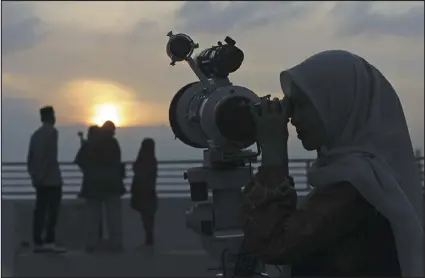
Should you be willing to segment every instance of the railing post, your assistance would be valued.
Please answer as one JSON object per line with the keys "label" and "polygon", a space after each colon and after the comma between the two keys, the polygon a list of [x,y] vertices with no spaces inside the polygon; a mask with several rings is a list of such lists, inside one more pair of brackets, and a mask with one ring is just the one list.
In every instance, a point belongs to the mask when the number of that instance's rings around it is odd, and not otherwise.
{"label": "railing post", "polygon": [[422,155],[421,153],[421,149],[416,149],[415,152],[415,156],[420,173],[422,170],[422,163],[421,159]]}
{"label": "railing post", "polygon": [[305,162],[305,168],[306,184],[306,190],[311,190],[311,186],[308,182],[307,176],[308,170],[310,167],[310,163],[311,163],[310,159],[306,159]]}
{"label": "railing post", "polygon": [[420,175],[422,188],[423,189],[422,193],[425,194],[424,179],[424,171],[423,167],[424,159],[422,155],[421,149],[415,149],[415,156],[418,168],[418,170]]}

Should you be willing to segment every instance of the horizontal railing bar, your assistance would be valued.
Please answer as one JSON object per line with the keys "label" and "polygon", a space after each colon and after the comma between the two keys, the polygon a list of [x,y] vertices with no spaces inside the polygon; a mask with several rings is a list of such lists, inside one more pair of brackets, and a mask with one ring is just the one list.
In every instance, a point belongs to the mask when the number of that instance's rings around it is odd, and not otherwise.
{"label": "horizontal railing bar", "polygon": [[[157,183],[156,189],[159,191],[164,190],[181,190],[182,188],[186,190],[190,190],[190,185],[187,183],[179,183],[173,182],[175,183]],[[18,191],[23,191],[25,190],[34,191],[34,187],[32,185],[28,184],[23,184],[21,185],[4,185],[2,188],[2,192],[11,191],[15,190]],[[81,188],[81,184],[68,184],[70,183],[66,184],[61,188],[68,190],[74,188],[72,189],[78,190]],[[295,180],[295,188],[303,188],[307,186],[309,186],[306,180],[304,181]],[[123,185],[126,189],[130,189],[132,184],[128,183]]]}
{"label": "horizontal railing bar", "polygon": [[[4,191],[1,193],[2,195],[3,196],[16,194],[14,195],[28,195],[35,194],[35,191],[27,191],[21,190],[23,191]],[[190,190],[188,189],[182,189],[178,190],[158,190],[157,193],[179,193],[183,192],[190,193]],[[69,193],[76,194],[77,194],[81,191],[74,189],[63,189],[63,194],[71,194]],[[299,192],[306,191],[310,191],[310,188],[308,187],[303,187],[299,188],[296,188],[296,191]],[[129,193],[129,191],[126,192]]]}
{"label": "horizontal railing bar", "polygon": [[[156,184],[157,186],[164,185],[187,185],[188,183],[189,182],[179,181],[175,181],[173,182],[157,182]],[[65,182],[63,186],[63,187],[72,186],[81,186],[81,183],[73,183]],[[22,184],[16,185],[18,184],[2,184],[2,188],[6,186],[12,187],[15,186],[23,186]],[[27,184],[27,186],[31,186],[31,184]],[[130,183],[124,183],[128,185]]]}
{"label": "horizontal railing bar", "polygon": [[[25,176],[15,177],[17,176],[8,177],[3,175],[1,179],[3,181],[1,182],[14,181],[29,181],[29,176]],[[176,175],[168,174],[158,175],[158,179],[183,179],[183,172],[182,174]],[[81,180],[83,177],[83,175],[73,176],[68,176],[64,175],[61,177],[65,180],[74,180],[76,179]],[[304,173],[290,173],[290,174],[293,178],[298,177],[303,177],[307,175]],[[128,174],[124,179],[126,180],[131,179],[135,176],[132,174]],[[420,171],[420,175],[424,175],[424,171]]]}
{"label": "horizontal railing bar", "polygon": [[[158,161],[158,164],[197,164],[197,163],[201,164],[202,162],[202,160],[162,160]],[[3,161],[2,166],[26,166],[27,163],[25,162],[4,162]],[[62,165],[66,166],[71,165],[75,165],[75,163],[74,162],[66,161],[60,161],[59,164]],[[135,162],[133,161],[124,161],[121,163],[128,164],[132,164]]]}
{"label": "horizontal railing bar", "polygon": [[[158,164],[194,164],[198,163],[201,164],[203,160],[160,160],[159,159]],[[312,162],[316,159],[304,158],[290,158],[288,163],[301,163]],[[2,162],[2,166],[26,166],[26,162]],[[74,162],[66,161],[62,161],[58,163],[65,166],[70,165],[75,165],[75,163]],[[423,162],[424,158],[424,156],[419,156],[421,157],[416,157],[416,160],[421,161]],[[125,161],[122,163],[127,164],[132,164],[135,162],[133,161]],[[261,163],[261,160],[257,160],[259,161],[252,163]]]}
{"label": "horizontal railing bar", "polygon": [[[158,168],[159,173],[160,172],[183,172],[188,170],[188,167],[182,167],[176,168],[178,167],[174,168]],[[27,174],[27,170],[25,169],[21,169],[17,170],[15,169],[11,170],[7,169],[6,170],[2,170],[2,174],[17,173],[23,173]],[[81,173],[81,170],[77,169],[61,169],[62,174],[63,173]],[[306,167],[304,166],[294,166],[290,165],[288,169],[294,170],[298,170],[305,171]],[[259,168],[257,167],[252,167],[253,170],[257,170]],[[131,172],[133,171],[130,169],[126,169],[126,171]]]}
{"label": "horizontal railing bar", "polygon": [[[24,178],[20,179],[2,179],[2,186],[6,186],[4,185],[11,186],[17,186],[25,184],[32,184],[30,180],[31,179],[27,179]],[[174,179],[176,183],[182,182],[186,184],[189,184],[189,182],[183,178],[183,175],[179,176],[175,178],[163,177],[159,176],[157,180],[157,184],[166,183],[174,184]],[[74,178],[70,179],[66,178],[63,178],[64,183],[62,184],[64,185],[77,182],[77,183],[81,184],[82,180],[82,176],[81,178]],[[307,180],[307,176],[302,174],[294,173],[295,174],[291,174],[295,181],[306,180]],[[130,184],[134,181],[132,177],[123,178],[124,184]]]}
{"label": "horizontal railing bar", "polygon": [[[16,191],[8,190],[2,190],[2,196],[11,195],[15,194],[16,195],[28,195],[35,194],[35,190],[14,190]],[[189,188],[179,188],[181,189],[176,189],[172,190],[168,189],[169,190],[162,189],[164,190],[157,190],[158,194],[166,192],[171,193],[176,193],[183,192],[190,193],[190,192]],[[64,188],[62,192],[64,193],[62,194],[68,194],[70,193],[77,194],[81,191],[80,190],[76,188]],[[297,187],[295,188],[297,192],[308,191],[312,189],[308,186],[304,186],[302,187]],[[127,193],[130,193],[129,189],[127,189]]]}
{"label": "horizontal railing bar", "polygon": [[[166,160],[158,162],[159,166],[163,165],[190,164],[197,164],[201,165],[203,161],[199,160]],[[4,167],[26,167],[26,162],[2,162],[2,172]],[[314,159],[293,158],[289,160],[289,164],[300,163],[308,164],[314,161]],[[76,167],[76,164],[72,162],[58,162],[62,166],[71,166]],[[416,158],[420,165],[424,163],[424,157],[418,157]],[[125,161],[127,162],[123,162],[126,166],[126,167],[130,166],[135,162],[129,161]],[[289,167],[300,168],[304,168],[306,165],[300,166],[294,166]],[[261,163],[259,160],[251,165],[254,166]],[[6,169],[3,171],[16,172],[12,169]],[[167,170],[172,170],[177,168],[168,168]],[[181,167],[182,171],[187,168]],[[67,168],[66,171],[70,171]],[[72,169],[75,170],[77,169]]]}
{"label": "horizontal railing bar", "polygon": [[[27,177],[23,176],[24,177],[2,177],[2,182],[5,181],[16,181],[29,180],[29,179],[28,175]],[[183,173],[179,175],[166,175],[168,174],[159,175],[158,178],[165,179],[183,179]],[[75,180],[76,179],[80,180],[82,179],[82,175],[78,175],[80,176],[63,176],[63,179],[71,180]],[[305,174],[303,173],[292,173],[291,176],[294,177],[305,176]],[[130,179],[133,178],[134,175],[128,175],[124,178],[126,179]]]}
{"label": "horizontal railing bar", "polygon": [[[158,164],[194,164],[198,163],[201,164],[203,160],[197,159],[195,160],[160,160],[159,159]],[[17,166],[25,165],[26,167],[26,162],[3,162],[2,165]],[[291,162],[304,162],[309,161],[315,159],[297,158],[292,158],[288,161]],[[75,163],[74,162],[66,161],[60,161],[59,164],[64,165],[75,165]],[[133,161],[123,161],[123,163],[128,164],[132,164],[135,162]],[[260,160],[257,161],[252,163],[260,163]]]}
{"label": "horizontal railing bar", "polygon": [[[1,195],[3,196],[12,195],[35,195],[35,191],[34,190],[28,191],[19,190],[17,191],[9,191],[11,192],[6,191],[2,191]],[[190,193],[190,192],[189,188],[181,188],[179,189],[173,190],[167,189],[169,190],[162,189],[164,190],[157,190],[157,194],[170,193]],[[77,195],[80,191],[72,188],[68,188],[68,189],[64,188],[62,192],[63,192],[63,195],[69,194],[73,194]],[[310,191],[310,187],[298,187],[300,188],[296,188],[296,192],[301,192]],[[129,190],[123,195],[130,194]],[[212,192],[211,190],[208,192]]]}
{"label": "horizontal railing bar", "polygon": [[[159,193],[158,196],[160,199],[164,199],[171,198],[171,199],[178,198],[190,199],[190,193]],[[2,200],[33,200],[35,199],[35,195],[11,195],[7,196],[2,196]],[[63,200],[79,200],[79,199],[76,194],[64,194],[62,197]],[[305,196],[309,193],[308,192],[301,192],[296,192],[299,197]],[[130,198],[130,194],[127,194],[123,195],[122,199],[128,199]],[[209,198],[213,195],[209,194]]]}
{"label": "horizontal railing bar", "polygon": [[[2,194],[8,194],[12,193],[17,194],[26,194],[31,193],[36,191],[34,189],[30,190],[29,190],[26,188],[17,188],[13,190],[4,189],[2,190]],[[75,186],[71,187],[64,187],[62,190],[63,193],[76,193],[80,192],[80,188],[78,187],[73,187]],[[173,189],[157,190],[159,192],[188,192],[190,191],[189,188],[177,188]]]}
{"label": "horizontal railing bar", "polygon": [[[157,186],[188,186],[190,185],[186,182],[157,182]],[[32,188],[32,185],[28,183],[24,184],[2,184],[2,190],[6,188],[17,188],[28,187]],[[65,183],[62,188],[76,186],[81,187],[81,183]],[[296,186],[301,185],[307,184],[307,179],[301,180],[296,180],[295,178],[295,182]],[[129,183],[125,183],[125,186],[129,187],[132,185]]]}

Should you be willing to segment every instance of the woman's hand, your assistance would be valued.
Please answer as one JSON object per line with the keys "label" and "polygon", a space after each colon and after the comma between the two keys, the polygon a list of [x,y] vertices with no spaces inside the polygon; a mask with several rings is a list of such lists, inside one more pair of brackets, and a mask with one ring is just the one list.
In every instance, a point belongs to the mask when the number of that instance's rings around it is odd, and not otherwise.
{"label": "woman's hand", "polygon": [[267,97],[261,98],[260,109],[256,108],[251,104],[251,113],[256,125],[257,139],[262,151],[262,167],[273,166],[287,166],[288,162],[287,149],[288,131],[287,124],[289,119],[288,115],[289,105],[287,101],[280,102],[278,98],[271,100]]}

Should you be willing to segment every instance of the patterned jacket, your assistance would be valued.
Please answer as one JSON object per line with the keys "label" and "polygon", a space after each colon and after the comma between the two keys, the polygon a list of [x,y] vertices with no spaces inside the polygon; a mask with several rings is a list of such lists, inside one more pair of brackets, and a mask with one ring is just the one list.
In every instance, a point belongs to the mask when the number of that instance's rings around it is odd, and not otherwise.
{"label": "patterned jacket", "polygon": [[248,250],[254,253],[268,264],[292,265],[292,276],[383,276],[387,277],[400,276],[400,268],[393,236],[389,222],[372,207],[357,191],[350,183],[333,184],[323,188],[317,188],[312,191],[303,203],[297,207],[297,196],[292,179],[284,176],[281,169],[277,167],[261,168],[244,190],[244,200],[243,207],[245,240]]}

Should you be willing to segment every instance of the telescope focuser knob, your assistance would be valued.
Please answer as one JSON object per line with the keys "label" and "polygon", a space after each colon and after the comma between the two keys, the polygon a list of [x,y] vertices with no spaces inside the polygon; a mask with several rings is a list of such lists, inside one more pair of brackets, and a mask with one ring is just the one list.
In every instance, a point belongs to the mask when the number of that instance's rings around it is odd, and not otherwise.
{"label": "telescope focuser knob", "polygon": [[231,38],[227,36],[224,41],[229,45],[235,46],[236,42],[236,41]]}

